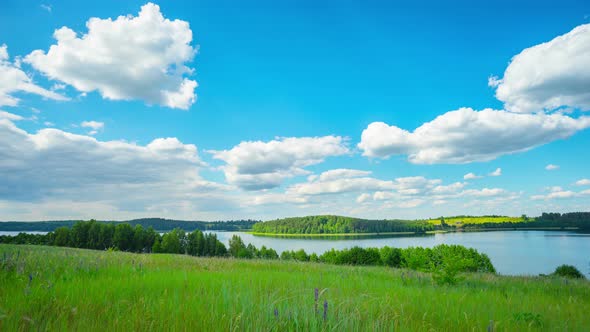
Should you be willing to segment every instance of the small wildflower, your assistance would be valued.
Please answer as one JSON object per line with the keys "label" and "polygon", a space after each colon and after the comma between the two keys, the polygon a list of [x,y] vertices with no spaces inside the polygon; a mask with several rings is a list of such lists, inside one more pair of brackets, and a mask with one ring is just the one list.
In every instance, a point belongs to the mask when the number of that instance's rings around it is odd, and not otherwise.
{"label": "small wildflower", "polygon": [[277,308],[275,308],[274,311],[274,315],[276,319],[278,319],[279,313]]}
{"label": "small wildflower", "polygon": [[317,315],[318,312],[318,304],[319,292],[318,288],[315,288],[314,291],[314,308]]}
{"label": "small wildflower", "polygon": [[323,319],[326,320],[327,320],[327,316],[328,304],[327,300],[324,301],[323,310],[324,308],[323,315]]}

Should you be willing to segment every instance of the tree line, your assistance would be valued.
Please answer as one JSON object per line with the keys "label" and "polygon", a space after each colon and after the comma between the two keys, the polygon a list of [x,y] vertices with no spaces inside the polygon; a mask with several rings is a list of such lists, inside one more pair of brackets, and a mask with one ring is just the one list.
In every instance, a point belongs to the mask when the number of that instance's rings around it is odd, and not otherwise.
{"label": "tree line", "polygon": [[60,227],[53,231],[46,234],[34,234],[20,233],[15,236],[0,236],[0,243],[50,245],[55,246],[102,250],[115,250],[140,253],[163,253],[186,254],[197,256],[224,256],[228,253],[225,245],[218,240],[214,233],[204,233],[198,229],[188,233],[179,228],[173,230],[162,235],[152,227],[145,228],[140,224],[133,226],[128,223],[120,223],[116,224],[99,222],[94,220],[77,222],[71,227]]}
{"label": "tree line", "polygon": [[235,235],[230,239],[228,248],[212,233],[207,233],[197,230],[188,233],[179,228],[161,235],[151,227],[145,228],[139,224],[133,227],[129,224],[106,224],[92,220],[78,222],[72,227],[62,227],[46,234],[36,234],[20,233],[15,236],[0,236],[0,243],[48,245],[100,250],[116,250],[139,253],[161,253],[184,254],[195,256],[231,257],[245,259],[274,259],[319,262],[319,263],[355,265],[377,265],[426,271],[436,271],[442,267],[460,263],[458,270],[462,272],[496,272],[487,255],[458,245],[440,245],[433,248],[366,248],[355,247],[350,249],[338,250],[333,249],[321,255],[306,253],[304,249],[282,252],[280,256],[274,249],[263,246],[260,249],[251,244],[246,245],[240,237]]}
{"label": "tree line", "polygon": [[393,220],[372,220],[329,215],[317,216],[295,217],[262,222],[255,224],[252,228],[253,231],[258,233],[279,234],[336,234],[359,233],[376,233],[403,232],[426,233],[424,232],[435,230],[435,226],[425,221]]}
{"label": "tree line", "polygon": [[[573,212],[569,213],[542,213],[541,217],[529,218],[523,215],[522,217],[526,222],[507,222],[497,223],[463,224],[460,228],[474,230],[486,228],[509,228],[513,229],[532,228],[577,228],[585,231],[590,229],[590,212]],[[445,227],[456,228],[453,226],[445,225]]]}
{"label": "tree line", "polygon": [[[250,230],[255,223],[260,221],[248,219],[242,220],[218,221],[207,222],[205,221],[192,221],[176,220],[160,218],[143,218],[126,221],[95,221],[98,223],[118,225],[116,224],[129,224],[133,227],[140,225],[145,228],[153,227],[156,231],[170,231],[174,229],[179,228],[189,231],[199,230],[203,231],[210,230],[237,231]],[[0,231],[40,231],[49,232],[54,231],[58,228],[63,227],[72,227],[80,220],[63,220],[61,221],[46,221],[24,222],[14,221],[0,222]]]}

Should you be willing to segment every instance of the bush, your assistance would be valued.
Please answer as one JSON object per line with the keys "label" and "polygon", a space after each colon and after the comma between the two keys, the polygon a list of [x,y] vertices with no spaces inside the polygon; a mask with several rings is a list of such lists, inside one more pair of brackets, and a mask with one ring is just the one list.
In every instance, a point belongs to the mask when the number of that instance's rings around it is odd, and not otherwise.
{"label": "bush", "polygon": [[574,266],[570,265],[560,265],[562,266],[557,267],[553,274],[554,275],[569,278],[573,278],[580,279],[585,278],[583,274]]}

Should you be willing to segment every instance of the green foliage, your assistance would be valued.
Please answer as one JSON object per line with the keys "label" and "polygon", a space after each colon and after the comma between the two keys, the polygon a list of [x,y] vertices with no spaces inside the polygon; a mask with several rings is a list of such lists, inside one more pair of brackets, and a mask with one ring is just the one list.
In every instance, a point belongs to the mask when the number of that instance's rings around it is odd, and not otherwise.
{"label": "green foliage", "polygon": [[316,216],[298,217],[274,220],[256,223],[252,228],[254,232],[260,233],[277,234],[336,234],[361,233],[411,232],[422,233],[436,229],[432,225],[425,221],[384,220],[370,220],[339,216],[326,215],[324,216]]}
{"label": "green foliage", "polygon": [[[127,224],[120,224],[116,226],[115,225],[115,229],[113,237],[113,245],[117,247],[120,251],[133,251],[133,243],[134,231],[131,225]],[[81,222],[76,224],[76,225],[85,223]]]}
{"label": "green foliage", "polygon": [[569,278],[580,279],[586,278],[585,277],[575,266],[569,265],[562,265],[557,267],[553,273],[553,275]]}
{"label": "green foliage", "polygon": [[513,316],[513,320],[516,322],[520,322],[524,323],[530,327],[542,327],[542,322],[541,315],[537,313],[525,312],[518,312],[520,313],[515,313]]}
{"label": "green foliage", "polygon": [[401,267],[402,255],[402,250],[398,248],[392,248],[387,246],[380,248],[380,257],[383,264],[384,265],[397,268]]}
{"label": "green foliage", "polygon": [[455,285],[464,278],[458,276],[461,271],[465,271],[466,265],[470,265],[468,264],[466,259],[452,260],[454,259],[445,259],[443,264],[433,269],[432,277],[435,282],[440,285]]}
{"label": "green foliage", "polygon": [[482,272],[495,273],[495,269],[492,264],[487,255],[478,252],[477,250],[457,245],[439,245],[433,248],[411,247],[402,249],[396,248],[384,247],[380,249],[354,247],[350,249],[337,250],[333,249],[322,254],[318,259],[322,262],[341,265],[384,265],[392,267],[402,267],[414,270],[429,272],[437,272],[440,276],[441,280],[453,280],[458,272]]}

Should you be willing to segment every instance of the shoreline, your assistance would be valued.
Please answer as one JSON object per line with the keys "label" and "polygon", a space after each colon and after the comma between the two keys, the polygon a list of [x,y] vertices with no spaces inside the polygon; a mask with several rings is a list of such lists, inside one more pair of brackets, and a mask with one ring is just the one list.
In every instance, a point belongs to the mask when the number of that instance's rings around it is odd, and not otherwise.
{"label": "shoreline", "polygon": [[345,237],[373,237],[382,236],[387,237],[404,236],[408,235],[413,236],[424,236],[437,234],[456,233],[469,233],[482,232],[505,231],[577,231],[581,229],[578,227],[529,227],[517,228],[504,227],[500,228],[486,228],[470,229],[448,230],[443,230],[427,231],[423,233],[413,232],[389,232],[377,233],[373,232],[369,233],[312,233],[308,234],[298,233],[266,233],[247,231],[240,231],[255,236],[267,237],[284,238],[301,238],[310,237],[314,238]]}

